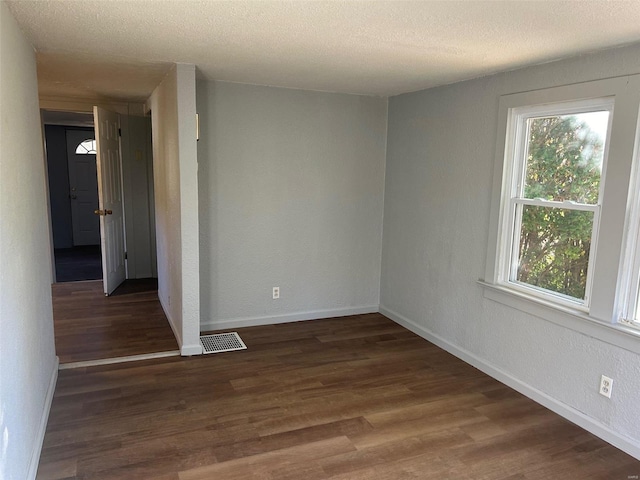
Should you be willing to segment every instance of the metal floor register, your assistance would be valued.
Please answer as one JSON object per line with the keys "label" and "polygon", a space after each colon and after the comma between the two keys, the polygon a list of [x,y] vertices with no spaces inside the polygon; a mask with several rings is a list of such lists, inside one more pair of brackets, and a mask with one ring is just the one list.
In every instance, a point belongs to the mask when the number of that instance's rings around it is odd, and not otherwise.
{"label": "metal floor register", "polygon": [[203,354],[215,353],[219,353],[239,350],[248,349],[236,331],[235,332],[227,333],[207,335],[200,336],[200,342],[203,348]]}

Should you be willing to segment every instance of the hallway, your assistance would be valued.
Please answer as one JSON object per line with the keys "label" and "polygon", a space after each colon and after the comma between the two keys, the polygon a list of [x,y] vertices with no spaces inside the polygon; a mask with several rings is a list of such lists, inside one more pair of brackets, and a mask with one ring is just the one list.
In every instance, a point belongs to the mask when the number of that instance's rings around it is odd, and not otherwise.
{"label": "hallway", "polygon": [[178,349],[176,341],[157,296],[157,279],[144,279],[142,280],[128,280],[115,291],[113,295],[104,297],[101,280],[80,282],[58,283],[52,285],[54,325],[56,350],[61,365],[76,362],[82,362],[174,351]]}

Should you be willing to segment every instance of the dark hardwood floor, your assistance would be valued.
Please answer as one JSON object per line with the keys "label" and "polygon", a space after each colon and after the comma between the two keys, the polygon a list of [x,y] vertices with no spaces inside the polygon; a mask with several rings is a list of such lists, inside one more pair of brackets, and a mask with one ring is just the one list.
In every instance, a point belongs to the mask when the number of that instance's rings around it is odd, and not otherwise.
{"label": "dark hardwood floor", "polygon": [[87,361],[169,351],[178,349],[177,343],[157,297],[157,279],[147,280],[128,280],[109,297],[104,296],[101,281],[58,283],[52,285],[54,326],[56,351],[61,363]]}
{"label": "dark hardwood floor", "polygon": [[640,462],[489,377],[378,314],[239,329],[248,350],[187,358],[177,357],[61,371],[48,423],[38,474],[38,479],[70,479],[241,480],[474,479],[587,479],[626,480],[640,474]]}

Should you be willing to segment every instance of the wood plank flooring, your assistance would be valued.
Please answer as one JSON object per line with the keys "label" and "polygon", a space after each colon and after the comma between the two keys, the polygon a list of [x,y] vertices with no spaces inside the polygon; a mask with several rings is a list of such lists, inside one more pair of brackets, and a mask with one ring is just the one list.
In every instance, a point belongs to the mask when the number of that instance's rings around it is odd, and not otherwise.
{"label": "wood plank flooring", "polygon": [[101,280],[52,284],[54,328],[56,351],[61,363],[78,362],[152,353],[174,350],[178,349],[177,343],[157,297],[157,281],[151,280],[128,280],[109,297],[104,297]]}
{"label": "wood plank flooring", "polygon": [[640,474],[640,462],[498,382],[378,314],[238,329],[248,350],[187,358],[173,357],[147,361],[61,371],[44,441],[37,479],[274,480],[491,479],[498,480],[587,479],[626,480]]}

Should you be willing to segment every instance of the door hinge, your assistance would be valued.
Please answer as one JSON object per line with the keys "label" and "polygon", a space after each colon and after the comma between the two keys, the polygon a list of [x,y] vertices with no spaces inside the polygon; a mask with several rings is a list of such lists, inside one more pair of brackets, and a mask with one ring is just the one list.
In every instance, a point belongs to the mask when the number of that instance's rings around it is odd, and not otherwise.
{"label": "door hinge", "polygon": [[118,133],[119,137],[123,136],[121,134],[121,128],[118,128]]}
{"label": "door hinge", "polygon": [[127,260],[128,259],[128,255],[126,251],[124,254],[124,259]]}

